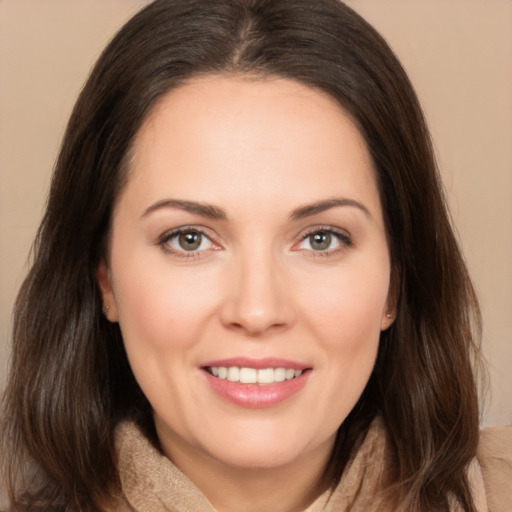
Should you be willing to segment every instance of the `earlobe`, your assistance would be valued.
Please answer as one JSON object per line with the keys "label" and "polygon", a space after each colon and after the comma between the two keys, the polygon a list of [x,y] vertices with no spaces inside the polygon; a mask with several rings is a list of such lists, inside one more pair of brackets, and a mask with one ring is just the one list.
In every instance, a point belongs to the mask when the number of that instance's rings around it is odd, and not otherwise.
{"label": "earlobe", "polygon": [[111,322],[117,322],[118,320],[117,310],[112,289],[109,269],[106,262],[103,258],[98,265],[96,272],[96,278],[101,292],[103,304],[102,309],[104,316]]}
{"label": "earlobe", "polygon": [[381,330],[383,331],[388,329],[394,322],[396,318],[397,314],[397,307],[399,291],[399,284],[400,282],[398,268],[394,265],[391,270],[390,277],[390,283],[389,287],[387,300],[386,304],[386,308],[381,322]]}
{"label": "earlobe", "polygon": [[395,314],[393,313],[388,312],[383,316],[381,324],[381,331],[387,330],[393,323],[395,319]]}

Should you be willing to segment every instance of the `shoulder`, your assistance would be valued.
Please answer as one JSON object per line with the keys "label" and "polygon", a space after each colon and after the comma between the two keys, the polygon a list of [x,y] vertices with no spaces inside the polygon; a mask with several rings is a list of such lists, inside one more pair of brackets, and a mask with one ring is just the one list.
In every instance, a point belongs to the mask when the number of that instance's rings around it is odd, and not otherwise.
{"label": "shoulder", "polygon": [[477,454],[477,458],[481,469],[488,507],[490,512],[499,512],[512,511],[512,426],[503,426],[501,427],[489,427],[482,430]]}

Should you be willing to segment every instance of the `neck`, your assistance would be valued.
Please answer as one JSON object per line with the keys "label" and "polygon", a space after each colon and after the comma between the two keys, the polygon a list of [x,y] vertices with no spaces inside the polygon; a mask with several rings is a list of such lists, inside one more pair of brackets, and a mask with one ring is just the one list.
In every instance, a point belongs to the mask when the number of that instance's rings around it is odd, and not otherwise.
{"label": "neck", "polygon": [[246,512],[266,512],[270,510],[274,512],[302,512],[319,496],[327,489],[317,474],[306,475],[291,468],[279,468],[277,469],[253,469],[224,471],[216,473],[215,477],[194,479],[195,475],[188,475],[192,480],[202,491],[218,512],[238,512],[242,510]]}
{"label": "neck", "polygon": [[270,509],[274,512],[302,512],[322,494],[329,486],[324,477],[325,468],[331,454],[334,440],[330,438],[323,446],[303,455],[298,460],[276,467],[241,467],[229,465],[176,439],[161,440],[163,452],[187,476],[209,501],[217,512],[266,512]]}

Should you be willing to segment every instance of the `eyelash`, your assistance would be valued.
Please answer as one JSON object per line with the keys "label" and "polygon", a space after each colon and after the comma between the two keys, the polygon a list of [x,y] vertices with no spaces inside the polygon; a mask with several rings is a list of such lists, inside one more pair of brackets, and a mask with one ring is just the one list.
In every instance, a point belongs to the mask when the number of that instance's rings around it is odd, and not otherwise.
{"label": "eyelash", "polygon": [[[162,234],[156,242],[166,254],[178,259],[194,259],[204,257],[206,252],[219,249],[220,248],[204,230],[200,228],[192,226],[184,226]],[[292,250],[299,251],[305,251],[309,253],[311,257],[325,257],[334,256],[353,245],[353,241],[347,232],[335,229],[331,227],[315,226],[317,227],[311,228],[300,236],[300,240],[294,244]],[[206,249],[189,251],[170,248],[169,242],[185,233],[197,234],[209,241],[212,246]],[[320,250],[295,248],[309,238],[317,234],[323,234],[335,237],[339,243],[339,246],[332,249]],[[199,247],[205,241],[201,240]]]}

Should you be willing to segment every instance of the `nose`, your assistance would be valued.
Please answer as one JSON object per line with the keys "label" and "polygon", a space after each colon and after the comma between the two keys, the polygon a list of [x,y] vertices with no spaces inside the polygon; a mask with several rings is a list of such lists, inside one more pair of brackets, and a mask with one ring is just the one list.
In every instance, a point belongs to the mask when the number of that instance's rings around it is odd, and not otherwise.
{"label": "nose", "polygon": [[256,253],[252,252],[238,259],[229,270],[229,282],[221,311],[221,320],[224,326],[232,330],[238,330],[252,337],[261,336],[272,332],[285,330],[292,325],[295,319],[295,310],[293,306],[293,298],[286,270],[269,251],[260,250]]}

